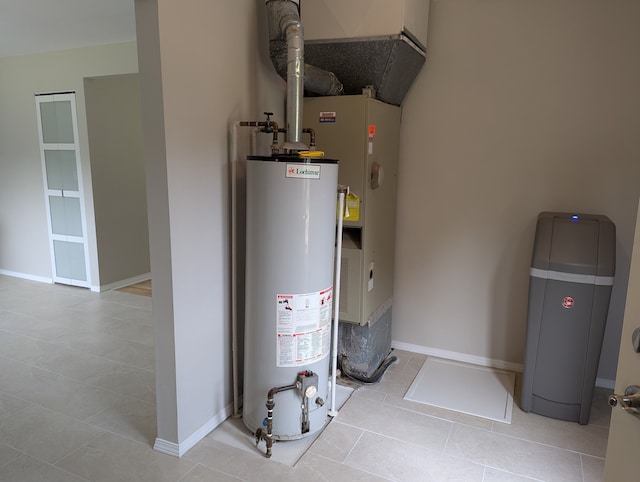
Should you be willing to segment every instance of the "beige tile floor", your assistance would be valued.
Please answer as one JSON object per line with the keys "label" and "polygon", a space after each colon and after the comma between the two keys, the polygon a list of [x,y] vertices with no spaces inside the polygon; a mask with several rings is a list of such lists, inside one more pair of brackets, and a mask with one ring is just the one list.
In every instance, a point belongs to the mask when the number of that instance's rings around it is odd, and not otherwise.
{"label": "beige tile floor", "polygon": [[0,275],[0,480],[8,482],[135,481],[372,481],[376,480],[489,482],[542,480],[594,482],[602,480],[609,421],[606,390],[597,389],[590,425],[559,421],[514,409],[512,424],[504,424],[403,400],[403,395],[427,357],[406,352],[396,352],[399,359],[377,384],[358,389],[294,468],[224,444],[208,435],[180,460],[151,450],[155,435],[155,404],[153,348],[150,298],[119,292],[93,293],[83,289],[38,283]]}

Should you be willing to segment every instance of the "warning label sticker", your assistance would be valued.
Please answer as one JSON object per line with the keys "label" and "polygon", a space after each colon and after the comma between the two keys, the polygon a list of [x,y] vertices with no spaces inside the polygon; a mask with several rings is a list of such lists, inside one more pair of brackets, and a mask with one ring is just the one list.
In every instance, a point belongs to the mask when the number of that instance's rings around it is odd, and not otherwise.
{"label": "warning label sticker", "polygon": [[329,354],[330,345],[332,294],[332,286],[319,292],[300,294],[277,294],[277,335],[276,346],[278,367],[293,367],[302,365],[322,359]]}
{"label": "warning label sticker", "polygon": [[335,123],[336,121],[336,112],[330,112],[326,111],[324,112],[320,112],[319,115],[319,122],[322,123]]}

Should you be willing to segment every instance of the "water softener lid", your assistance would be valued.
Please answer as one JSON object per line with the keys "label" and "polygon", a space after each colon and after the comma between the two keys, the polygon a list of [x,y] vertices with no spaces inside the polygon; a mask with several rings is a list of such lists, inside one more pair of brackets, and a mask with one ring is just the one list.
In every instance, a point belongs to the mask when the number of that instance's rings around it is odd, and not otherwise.
{"label": "water softener lid", "polygon": [[615,227],[611,220],[605,216],[584,214],[543,212],[538,217],[531,268],[561,273],[571,273],[581,275],[590,275],[604,277],[612,277],[615,273]]}
{"label": "water softener lid", "polygon": [[543,270],[536,268],[530,268],[530,276],[536,278],[575,283],[588,284],[599,286],[612,286],[614,281],[614,277],[600,276],[579,274],[547,270]]}

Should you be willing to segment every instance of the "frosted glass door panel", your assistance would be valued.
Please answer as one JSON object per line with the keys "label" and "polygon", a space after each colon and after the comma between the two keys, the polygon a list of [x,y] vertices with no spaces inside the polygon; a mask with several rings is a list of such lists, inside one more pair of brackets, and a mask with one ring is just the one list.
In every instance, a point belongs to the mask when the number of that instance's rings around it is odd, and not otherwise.
{"label": "frosted glass door panel", "polygon": [[56,273],[58,277],[74,280],[86,281],[86,266],[84,254],[84,247],[82,243],[78,243],[66,241],[54,240],[53,243],[55,257]]}
{"label": "frosted glass door panel", "polygon": [[44,153],[48,189],[57,190],[79,191],[75,151],[71,150],[45,150]]}
{"label": "frosted glass door panel", "polygon": [[41,102],[40,107],[42,134],[42,139],[44,143],[66,143],[73,144],[75,140],[72,117],[72,105],[68,99],[63,101]]}
{"label": "frosted glass door panel", "polygon": [[89,257],[80,156],[80,148],[78,141],[75,99],[75,93],[35,95],[36,102],[45,193],[48,222],[53,281],[78,286],[90,287],[91,281],[87,264]]}
{"label": "frosted glass door panel", "polygon": [[72,197],[53,196],[49,196],[52,232],[53,234],[62,235],[82,237],[83,233],[82,228],[80,199]]}

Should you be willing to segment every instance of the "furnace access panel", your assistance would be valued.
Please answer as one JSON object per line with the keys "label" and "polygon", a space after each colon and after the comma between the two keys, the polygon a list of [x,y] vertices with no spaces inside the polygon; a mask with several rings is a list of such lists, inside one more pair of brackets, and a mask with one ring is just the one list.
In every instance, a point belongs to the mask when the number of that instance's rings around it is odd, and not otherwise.
{"label": "furnace access panel", "polygon": [[325,157],[339,160],[339,183],[349,186],[350,190],[360,198],[360,212],[358,221],[344,220],[340,306],[340,321],[361,324],[373,323],[391,307],[393,288],[396,201],[400,120],[400,107],[384,103],[366,95],[352,95],[346,96],[305,98],[303,126],[315,129],[317,149],[325,152]]}

